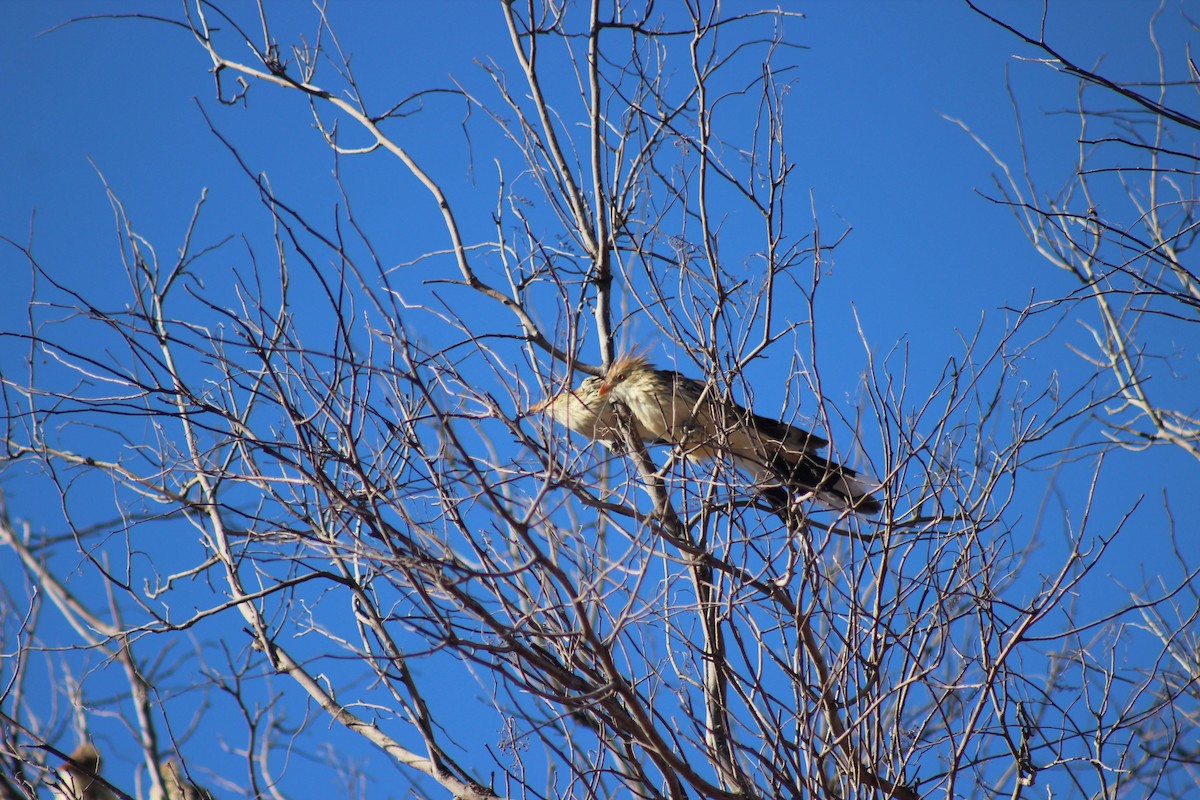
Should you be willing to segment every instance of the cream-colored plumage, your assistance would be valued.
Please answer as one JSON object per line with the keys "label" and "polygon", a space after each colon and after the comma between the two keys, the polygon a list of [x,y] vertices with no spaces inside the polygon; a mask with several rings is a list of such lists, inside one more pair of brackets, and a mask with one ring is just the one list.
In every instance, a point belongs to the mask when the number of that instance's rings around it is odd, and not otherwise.
{"label": "cream-colored plumage", "polygon": [[162,791],[151,791],[151,800],[214,800],[213,795],[207,790],[187,780],[179,764],[173,758],[162,762],[159,769]]}
{"label": "cream-colored plumage", "polygon": [[671,371],[655,369],[643,356],[625,356],[614,361],[597,390],[601,400],[620,401],[629,408],[645,440],[657,439],[680,446],[691,460],[700,461],[727,454],[741,468],[753,476],[765,498],[779,511],[785,510],[789,497],[781,489],[812,496],[828,506],[873,515],[881,508],[872,494],[876,487],[858,477],[857,473],[816,453],[828,444],[825,439],[791,425],[758,415],[734,403],[718,399],[704,384]]}
{"label": "cream-colored plumage", "polygon": [[[601,394],[600,389],[603,382],[599,377],[592,376],[583,380],[578,387],[560,392],[533,406],[530,411],[549,414],[556,422],[592,440],[611,445],[621,437],[616,416],[609,400]],[[639,425],[636,434],[645,442],[655,441],[658,437],[650,435]]]}
{"label": "cream-colored plumage", "polygon": [[89,741],[79,745],[70,755],[70,760],[63,763],[59,768],[59,785],[55,788],[53,793],[58,800],[110,800],[114,797],[107,787],[97,780],[100,757],[98,750]]}
{"label": "cream-colored plumage", "polygon": [[560,392],[533,406],[530,410],[536,413],[547,413],[558,423],[593,440],[611,440],[618,435],[613,411],[608,401],[599,394],[599,388],[602,382],[601,378],[593,376],[587,378],[577,387]]}

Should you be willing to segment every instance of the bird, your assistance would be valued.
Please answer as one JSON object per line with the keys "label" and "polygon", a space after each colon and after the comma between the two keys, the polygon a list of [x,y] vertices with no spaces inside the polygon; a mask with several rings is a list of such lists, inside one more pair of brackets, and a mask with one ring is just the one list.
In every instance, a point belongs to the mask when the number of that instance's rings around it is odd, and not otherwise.
{"label": "bird", "polygon": [[110,800],[113,796],[106,786],[98,779],[99,753],[95,746],[89,742],[84,742],[78,746],[58,769],[60,783],[53,791],[58,800]]}
{"label": "bird", "polygon": [[[733,402],[715,396],[706,384],[673,371],[657,369],[641,354],[626,354],[612,361],[599,385],[593,385],[578,400],[597,415],[589,430],[607,429],[613,401],[624,403],[636,423],[637,435],[644,441],[660,440],[680,447],[688,459],[699,463],[725,455],[754,478],[760,493],[775,512],[786,519],[792,495],[811,496],[827,507],[863,515],[877,514],[882,506],[872,494],[878,487],[863,479],[857,472],[819,454],[829,441],[798,427],[756,414]],[[567,426],[589,436],[588,430],[575,427],[570,416],[573,401],[563,401]],[[592,400],[589,393],[594,386],[597,398]],[[578,414],[574,418],[577,423],[586,415]]]}
{"label": "bird", "polygon": [[189,781],[184,775],[178,762],[173,759],[169,759],[161,762],[159,770],[162,787],[162,793],[151,791],[151,800],[214,800],[211,792]]}

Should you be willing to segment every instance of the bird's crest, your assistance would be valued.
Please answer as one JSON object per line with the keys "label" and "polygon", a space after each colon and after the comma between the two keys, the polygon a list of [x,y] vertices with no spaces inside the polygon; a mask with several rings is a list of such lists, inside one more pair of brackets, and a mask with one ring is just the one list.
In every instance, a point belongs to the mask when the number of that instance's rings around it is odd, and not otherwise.
{"label": "bird's crest", "polygon": [[606,373],[606,377],[614,377],[641,369],[652,367],[644,352],[632,351],[619,355],[610,365]]}

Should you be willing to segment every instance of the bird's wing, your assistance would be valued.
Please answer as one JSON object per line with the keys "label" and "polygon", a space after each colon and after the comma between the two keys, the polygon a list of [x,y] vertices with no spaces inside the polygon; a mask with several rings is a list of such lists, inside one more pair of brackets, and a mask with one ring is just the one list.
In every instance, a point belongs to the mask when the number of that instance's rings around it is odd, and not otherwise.
{"label": "bird's wing", "polygon": [[[688,422],[690,433],[682,443],[689,444],[688,457],[699,462],[723,453],[731,456],[738,467],[751,475],[760,487],[782,484],[796,491],[811,493],[816,499],[828,506],[869,514],[877,513],[881,506],[872,495],[879,487],[860,477],[857,472],[820,455],[816,451],[828,445],[827,440],[800,428],[756,414],[734,403],[705,399],[698,408],[691,406]],[[701,395],[703,384],[683,378],[688,386],[678,394],[693,397],[693,404]]]}
{"label": "bird's wing", "polygon": [[704,396],[705,384],[674,372],[660,371],[664,386],[669,393],[658,405],[656,416],[660,420],[664,438],[684,449],[688,458],[695,462],[706,461],[716,456],[724,447],[723,425],[712,412],[712,403]]}
{"label": "bird's wing", "polygon": [[826,439],[803,429],[774,419],[742,410],[750,416],[753,427],[763,439],[780,443],[788,450],[798,452],[809,452],[825,448],[830,443]]}
{"label": "bird's wing", "polygon": [[676,376],[677,393],[684,402],[677,404],[684,418],[677,421],[677,427],[690,431],[689,442],[705,457],[711,457],[717,451],[725,451],[736,457],[758,461],[763,464],[769,464],[779,458],[793,460],[829,445],[827,440],[795,426],[756,414],[738,404],[713,397],[706,397],[697,409],[696,402],[703,396],[704,384],[681,376]]}

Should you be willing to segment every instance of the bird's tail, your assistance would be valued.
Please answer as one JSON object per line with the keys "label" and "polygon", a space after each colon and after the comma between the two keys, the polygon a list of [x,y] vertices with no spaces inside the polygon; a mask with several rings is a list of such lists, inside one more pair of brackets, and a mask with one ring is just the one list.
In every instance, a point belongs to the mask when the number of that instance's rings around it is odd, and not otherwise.
{"label": "bird's tail", "polygon": [[794,453],[780,454],[770,459],[767,465],[742,464],[753,473],[760,484],[760,494],[775,512],[788,507],[791,495],[798,493],[810,494],[822,504],[838,510],[846,510],[863,515],[875,515],[883,508],[873,494],[879,487],[863,478],[855,471],[814,453],[809,452],[798,455]]}
{"label": "bird's tail", "polygon": [[877,514],[883,507],[873,495],[879,487],[865,480],[855,471],[817,454],[805,453],[795,460],[777,459],[775,464],[770,465],[773,471],[795,489],[803,491],[811,491],[818,500],[834,508],[848,510],[865,515]]}

